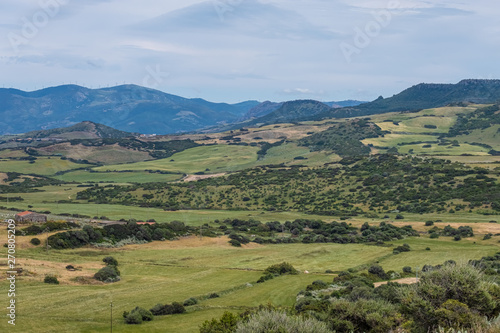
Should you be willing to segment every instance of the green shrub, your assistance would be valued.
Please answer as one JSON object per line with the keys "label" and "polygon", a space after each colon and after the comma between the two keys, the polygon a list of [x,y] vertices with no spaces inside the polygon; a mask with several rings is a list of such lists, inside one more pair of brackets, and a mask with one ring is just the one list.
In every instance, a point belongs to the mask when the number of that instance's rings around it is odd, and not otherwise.
{"label": "green shrub", "polygon": [[218,321],[215,317],[209,321],[205,321],[200,327],[200,333],[234,333],[238,322],[240,318],[232,313],[226,311]]}
{"label": "green shrub", "polygon": [[56,276],[50,275],[46,275],[44,279],[44,283],[53,284],[59,284],[59,282]]}
{"label": "green shrub", "polygon": [[198,300],[195,298],[192,297],[184,301],[183,305],[186,306],[190,306],[198,304]]}
{"label": "green shrub", "polygon": [[368,270],[368,272],[377,276],[380,278],[385,280],[388,279],[388,276],[380,265],[372,265]]}
{"label": "green shrub", "polygon": [[153,314],[149,311],[145,309],[140,307],[135,307],[130,313],[126,312],[122,313],[125,320],[125,323],[130,324],[140,324],[144,321],[152,321],[154,318]]}
{"label": "green shrub", "polygon": [[433,226],[434,224],[434,222],[432,221],[426,221],[425,224],[425,226]]}
{"label": "green shrub", "polygon": [[406,266],[404,267],[403,268],[403,272],[406,273],[412,273],[412,268],[410,266]]}
{"label": "green shrub", "polygon": [[326,324],[313,318],[304,318],[300,316],[288,316],[284,311],[270,310],[262,310],[250,317],[247,322],[240,322],[237,324],[236,333],[255,333],[259,332],[294,333],[334,333],[330,330],[329,330]]}
{"label": "green shrub", "polygon": [[118,266],[118,261],[114,258],[110,256],[103,258],[103,260],[102,260],[106,265],[111,266]]}
{"label": "green shrub", "polygon": [[266,268],[265,272],[271,274],[280,275],[289,274],[294,275],[298,274],[298,271],[290,264],[286,262],[270,266]]}
{"label": "green shrub", "polygon": [[232,246],[237,247],[241,247],[241,243],[238,240],[232,239],[229,242]]}
{"label": "green shrub", "polygon": [[153,315],[158,316],[162,315],[181,314],[185,312],[186,311],[183,304],[176,302],[171,303],[173,304],[158,304],[153,307],[150,311]]}
{"label": "green shrub", "polygon": [[120,281],[120,273],[116,266],[107,266],[100,269],[96,274],[95,272],[94,278],[100,281],[108,283]]}
{"label": "green shrub", "polygon": [[41,244],[41,243],[40,239],[36,238],[32,238],[30,241],[31,244],[37,246]]}

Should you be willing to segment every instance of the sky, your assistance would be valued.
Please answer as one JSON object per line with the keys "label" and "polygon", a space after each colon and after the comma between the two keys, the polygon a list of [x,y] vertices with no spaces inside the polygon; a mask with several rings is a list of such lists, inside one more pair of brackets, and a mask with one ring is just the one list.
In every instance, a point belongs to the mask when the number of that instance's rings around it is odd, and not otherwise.
{"label": "sky", "polygon": [[274,101],[309,99],[336,101],[351,99],[370,101],[380,96],[389,97],[417,83],[455,83],[467,78],[488,79],[500,78],[499,56],[500,52],[500,5],[490,0],[442,0],[430,1],[408,0],[194,0],[1,0],[0,5],[0,87],[31,91],[51,86],[74,84],[94,88],[133,83],[189,98],[203,98],[210,101],[234,103],[247,100]]}

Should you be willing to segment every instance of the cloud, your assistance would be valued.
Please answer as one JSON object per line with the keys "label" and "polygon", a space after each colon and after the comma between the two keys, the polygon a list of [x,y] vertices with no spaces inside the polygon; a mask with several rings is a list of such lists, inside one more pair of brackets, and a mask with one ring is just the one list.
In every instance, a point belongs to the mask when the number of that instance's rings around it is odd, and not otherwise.
{"label": "cloud", "polygon": [[246,35],[258,38],[302,40],[309,39],[332,39],[335,34],[311,23],[304,17],[294,11],[255,1],[235,1],[233,6],[227,2],[215,0],[204,2],[165,14],[131,27],[131,32],[152,35],[193,33],[205,35],[219,34],[240,35]]}

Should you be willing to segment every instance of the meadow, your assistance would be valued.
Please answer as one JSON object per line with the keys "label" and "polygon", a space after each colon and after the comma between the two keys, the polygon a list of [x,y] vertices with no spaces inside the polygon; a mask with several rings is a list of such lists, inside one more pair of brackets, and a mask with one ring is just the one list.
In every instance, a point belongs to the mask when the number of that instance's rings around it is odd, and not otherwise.
{"label": "meadow", "polygon": [[[479,237],[454,243],[450,238],[431,239],[422,237],[393,242],[394,247],[404,242],[410,244],[412,251],[396,255],[392,254],[392,246],[385,247],[355,244],[306,244],[266,245],[250,244],[241,248],[235,248],[229,245],[226,237],[208,238],[187,237],[177,241],[155,242],[142,245],[132,245],[117,249],[97,249],[87,248],[61,251],[49,250],[27,244],[30,236],[18,236],[18,267],[23,267],[24,271],[17,282],[18,306],[17,329],[21,331],[54,332],[108,332],[110,324],[110,302],[113,301],[113,328],[120,332],[195,332],[203,321],[220,315],[227,310],[237,313],[249,308],[268,303],[279,306],[290,306],[294,304],[296,294],[311,282],[320,279],[330,283],[335,275],[324,273],[328,269],[338,272],[349,268],[377,263],[387,270],[401,271],[402,267],[410,264],[414,267],[430,264],[438,264],[448,259],[461,261],[493,254],[498,251],[497,240],[481,241]],[[144,323],[140,327],[124,324],[120,314],[137,306],[149,308],[158,303],[182,302],[189,297],[195,297],[200,300],[197,305],[189,307],[187,314],[158,317],[152,322]],[[109,254],[118,260],[122,278],[121,282],[110,284],[95,283],[83,284],[75,281],[75,277],[81,276],[89,278],[102,266],[101,259]],[[282,276],[261,284],[255,283],[267,266],[284,261],[289,262],[303,273],[295,276]],[[41,282],[45,274],[57,274],[61,285],[49,285]],[[69,272],[64,269],[69,263],[82,270]],[[209,299],[205,295],[216,292],[221,297]],[[0,325],[1,330],[7,329],[5,320]],[[5,289],[8,285],[2,280],[0,289]],[[4,240],[6,232],[2,228],[0,236]],[[43,245],[44,236],[40,236]]]}

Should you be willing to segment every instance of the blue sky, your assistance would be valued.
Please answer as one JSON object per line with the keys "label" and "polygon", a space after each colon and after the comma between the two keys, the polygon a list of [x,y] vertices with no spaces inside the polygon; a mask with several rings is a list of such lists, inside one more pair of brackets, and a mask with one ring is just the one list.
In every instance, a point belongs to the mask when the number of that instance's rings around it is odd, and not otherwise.
{"label": "blue sky", "polygon": [[470,1],[336,0],[181,0],[157,1],[153,0],[2,0],[0,4],[0,68],[1,86],[30,90],[70,83],[96,88],[128,83],[142,85],[190,98],[198,97],[213,101],[237,102],[249,99],[278,101],[311,98],[325,101],[351,99],[372,100],[381,95],[388,97],[419,82],[455,83],[465,78],[500,78],[498,60],[500,53],[500,5],[486,0]]}

